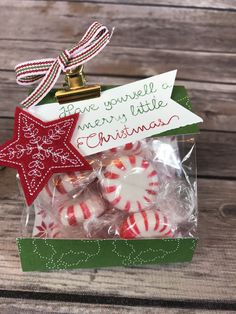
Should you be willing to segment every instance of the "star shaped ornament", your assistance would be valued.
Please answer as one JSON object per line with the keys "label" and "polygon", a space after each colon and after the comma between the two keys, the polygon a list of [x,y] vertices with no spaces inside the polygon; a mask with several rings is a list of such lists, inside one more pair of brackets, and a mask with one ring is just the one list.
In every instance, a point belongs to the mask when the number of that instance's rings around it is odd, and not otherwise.
{"label": "star shaped ornament", "polygon": [[70,142],[80,114],[74,114],[67,117],[48,122],[44,122],[28,113],[28,112],[17,107],[15,112],[14,133],[13,138],[0,146],[0,165],[16,168],[18,172],[20,180],[25,196],[27,204],[31,205],[39,193],[44,187],[47,182],[54,173],[59,173],[77,171],[90,170],[91,166],[81,155]]}

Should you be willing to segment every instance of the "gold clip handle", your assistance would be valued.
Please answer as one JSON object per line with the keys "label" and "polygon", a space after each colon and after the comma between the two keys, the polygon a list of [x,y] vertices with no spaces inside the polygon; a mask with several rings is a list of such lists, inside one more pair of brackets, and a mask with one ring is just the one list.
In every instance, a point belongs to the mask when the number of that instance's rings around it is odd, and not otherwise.
{"label": "gold clip handle", "polygon": [[72,70],[67,71],[65,77],[65,82],[64,87],[66,88],[62,90],[58,90],[55,94],[56,97],[60,105],[61,104],[67,103],[69,102],[83,100],[92,98],[99,97],[101,93],[101,86],[99,85],[86,85],[86,81],[85,76],[83,69],[83,65],[80,66]]}
{"label": "gold clip handle", "polygon": [[85,86],[86,82],[86,80],[85,75],[83,70],[84,66],[83,65],[73,69],[75,70],[70,70],[66,72],[65,79],[65,83],[67,88],[72,89],[77,89],[83,86]]}

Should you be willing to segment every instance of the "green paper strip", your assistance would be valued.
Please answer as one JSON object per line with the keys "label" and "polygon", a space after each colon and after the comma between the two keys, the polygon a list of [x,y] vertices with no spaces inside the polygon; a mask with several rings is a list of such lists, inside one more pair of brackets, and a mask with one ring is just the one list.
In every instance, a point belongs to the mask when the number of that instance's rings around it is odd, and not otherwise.
{"label": "green paper strip", "polygon": [[184,262],[191,261],[197,242],[197,238],[161,239],[119,240],[121,239],[109,240],[91,240],[57,239],[19,238],[17,240],[21,261],[23,271],[45,271],[65,269],[86,268],[92,268],[112,266],[128,266],[154,264]]}

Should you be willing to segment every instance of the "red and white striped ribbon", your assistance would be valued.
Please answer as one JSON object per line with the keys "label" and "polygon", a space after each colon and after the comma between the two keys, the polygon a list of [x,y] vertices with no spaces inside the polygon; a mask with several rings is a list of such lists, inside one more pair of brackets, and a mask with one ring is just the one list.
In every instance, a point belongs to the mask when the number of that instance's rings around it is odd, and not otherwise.
{"label": "red and white striped ribbon", "polygon": [[109,43],[111,36],[106,26],[104,26],[97,22],[94,22],[88,29],[78,44],[71,48],[60,53],[60,55],[56,58],[50,58],[30,61],[19,64],[15,67],[16,75],[16,80],[19,85],[28,86],[40,80],[42,80],[36,88],[25,100],[21,102],[21,105],[25,107],[30,107],[35,105],[40,102],[54,86],[61,73],[75,68],[91,59],[95,56]]}

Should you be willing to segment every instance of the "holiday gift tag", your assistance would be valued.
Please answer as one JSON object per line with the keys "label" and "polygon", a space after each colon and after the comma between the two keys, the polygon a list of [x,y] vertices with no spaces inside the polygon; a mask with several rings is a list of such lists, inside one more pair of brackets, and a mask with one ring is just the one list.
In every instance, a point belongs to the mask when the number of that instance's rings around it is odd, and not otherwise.
{"label": "holiday gift tag", "polygon": [[127,143],[132,142],[184,126],[202,122],[201,118],[171,99],[171,96],[176,74],[175,70],[132,83],[117,87],[103,92],[99,98],[90,99],[66,104],[52,103],[39,106],[29,107],[30,112],[37,117],[47,121],[55,119],[79,112],[80,114],[80,119],[77,125],[77,130],[74,134],[72,140],[72,144],[85,156],[113,148]]}

